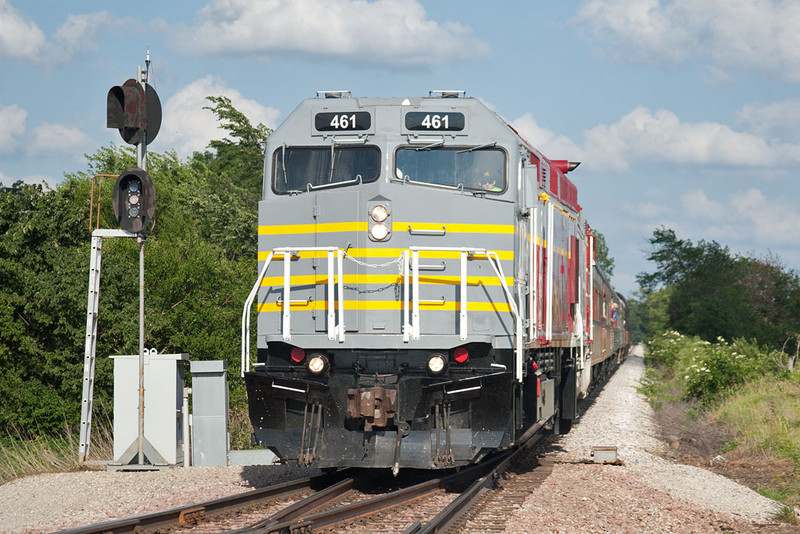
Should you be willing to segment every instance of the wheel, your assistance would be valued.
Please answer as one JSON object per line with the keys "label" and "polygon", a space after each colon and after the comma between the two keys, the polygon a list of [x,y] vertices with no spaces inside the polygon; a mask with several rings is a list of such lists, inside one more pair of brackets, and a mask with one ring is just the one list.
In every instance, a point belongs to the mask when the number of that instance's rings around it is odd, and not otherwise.
{"label": "wheel", "polygon": [[572,420],[570,419],[561,418],[560,416],[555,416],[553,424],[553,433],[556,435],[563,435],[567,434],[571,430],[572,424]]}

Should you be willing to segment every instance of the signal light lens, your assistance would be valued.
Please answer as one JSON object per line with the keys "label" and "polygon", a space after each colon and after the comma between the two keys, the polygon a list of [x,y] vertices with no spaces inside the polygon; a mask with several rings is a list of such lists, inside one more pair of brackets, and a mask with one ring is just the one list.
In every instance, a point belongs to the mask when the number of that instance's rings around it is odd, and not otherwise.
{"label": "signal light lens", "polygon": [[307,369],[310,373],[314,375],[318,375],[323,373],[327,370],[328,366],[328,362],[324,355],[316,353],[311,355],[307,364]]}
{"label": "signal light lens", "polygon": [[379,223],[383,222],[388,218],[389,212],[386,206],[379,204],[374,206],[371,210],[370,214],[373,220]]}
{"label": "signal light lens", "polygon": [[440,374],[445,370],[446,366],[446,359],[444,355],[439,353],[432,353],[429,358],[427,364],[428,371],[432,374]]}
{"label": "signal light lens", "polygon": [[467,361],[469,357],[468,351],[464,347],[459,347],[454,350],[453,354],[455,361],[459,363],[463,363]]}
{"label": "signal light lens", "polygon": [[292,361],[296,363],[302,362],[305,358],[305,351],[298,347],[294,347],[291,351],[290,356]]}
{"label": "signal light lens", "polygon": [[373,239],[377,241],[381,241],[386,239],[389,233],[389,231],[386,225],[379,222],[370,228],[370,235]]}

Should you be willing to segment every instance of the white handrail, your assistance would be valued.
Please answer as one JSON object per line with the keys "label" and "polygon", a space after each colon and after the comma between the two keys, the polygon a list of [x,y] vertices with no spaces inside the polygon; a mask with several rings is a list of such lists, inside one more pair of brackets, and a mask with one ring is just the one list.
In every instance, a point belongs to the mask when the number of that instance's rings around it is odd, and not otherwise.
{"label": "white handrail", "polygon": [[249,355],[250,351],[250,338],[249,334],[250,326],[250,311],[252,303],[256,296],[262,280],[275,253],[270,252],[266,259],[257,279],[246,300],[244,306],[242,318],[242,340],[241,363],[241,370],[240,374],[243,379],[244,373],[250,369]]}
{"label": "white handrail", "polygon": [[529,321],[529,341],[533,342],[538,334],[538,295],[537,291],[538,277],[537,238],[538,238],[538,213],[539,211],[538,206],[534,206],[532,215],[530,219],[529,246],[529,291],[528,295],[529,303],[528,309],[530,314]]}
{"label": "white handrail", "polygon": [[548,211],[548,236],[546,246],[547,261],[546,272],[546,300],[545,304],[546,322],[545,326],[546,332],[546,341],[552,341],[553,313],[553,306],[554,290],[553,283],[554,279],[553,274],[554,273],[555,249],[553,236],[554,230],[554,204],[550,203]]}
{"label": "white handrail", "polygon": [[329,250],[327,256],[328,278],[327,282],[328,294],[327,317],[328,331],[328,339],[333,342],[336,338],[337,333],[335,327],[335,292],[334,277],[329,274],[333,272],[334,266],[334,260],[333,251]]}
{"label": "white handrail", "polygon": [[523,375],[524,348],[522,324],[522,319],[518,308],[508,287],[499,257],[497,253],[492,251],[487,251],[486,254],[490,261],[489,262],[499,279],[515,319],[515,338],[516,340],[515,377],[518,381],[522,381]]}
{"label": "white handrail", "polygon": [[291,261],[292,253],[289,251],[284,251],[283,254],[284,279],[283,290],[283,312],[282,337],[284,341],[291,341],[291,300],[290,296],[291,288]]}
{"label": "white handrail", "polygon": [[467,307],[468,303],[467,298],[467,250],[460,250],[460,307],[459,322],[460,338],[463,342],[468,339],[468,332]]}
{"label": "white handrail", "polygon": [[411,248],[412,262],[412,340],[420,340],[420,320],[419,297],[419,250]]}
{"label": "white handrail", "polygon": [[[338,307],[339,315],[337,328],[338,334],[338,341],[341,343],[345,341],[344,307],[344,296],[343,251],[340,249],[336,249],[337,253],[338,283]],[[334,274],[329,273],[329,277]]]}
{"label": "white handrail", "polygon": [[[337,338],[340,342],[344,341],[344,329],[343,278],[342,251],[336,247],[300,247],[296,248],[277,248],[270,252],[264,263],[255,283],[245,302],[242,317],[242,324],[241,377],[244,377],[244,373],[250,370],[250,311],[268,267],[276,254],[282,255],[284,263],[283,278],[283,315],[282,338],[287,341],[291,341],[291,261],[294,254],[303,251],[326,251],[328,255],[328,337],[332,340]],[[338,269],[339,323],[335,324],[334,315],[336,294],[334,282],[334,267],[333,256],[334,252],[339,256],[336,265]]]}
{"label": "white handrail", "polygon": [[409,275],[410,277],[409,267],[410,251],[406,249],[403,253],[403,271],[404,289],[403,293],[404,297],[403,310],[403,340],[406,344],[410,341],[412,328],[409,317],[410,300],[409,287]]}

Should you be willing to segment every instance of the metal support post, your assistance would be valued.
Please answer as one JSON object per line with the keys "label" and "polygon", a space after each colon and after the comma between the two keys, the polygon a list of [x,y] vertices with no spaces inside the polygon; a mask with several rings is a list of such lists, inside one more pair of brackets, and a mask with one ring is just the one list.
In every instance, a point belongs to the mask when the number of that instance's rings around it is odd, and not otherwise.
{"label": "metal support post", "polygon": [[138,463],[143,465],[144,461],[143,445],[144,441],[144,395],[145,391],[144,384],[144,250],[145,238],[141,235],[137,240],[139,244],[139,349],[139,359],[138,363],[139,371],[139,383],[138,434]]}

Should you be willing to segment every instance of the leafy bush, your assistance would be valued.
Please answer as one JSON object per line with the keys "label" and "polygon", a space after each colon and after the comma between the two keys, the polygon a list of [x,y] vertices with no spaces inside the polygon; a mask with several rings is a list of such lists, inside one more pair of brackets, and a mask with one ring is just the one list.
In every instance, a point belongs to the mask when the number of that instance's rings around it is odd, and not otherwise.
{"label": "leafy bush", "polygon": [[[652,340],[648,356],[650,363],[663,368],[667,377],[673,378],[684,399],[696,399],[704,406],[712,406],[724,398],[732,390],[749,381],[756,380],[765,375],[773,375],[780,372],[777,362],[777,351],[771,351],[761,348],[757,344],[740,339],[728,344],[721,336],[714,344],[694,336],[685,336],[676,331],[666,331]],[[659,380],[657,376],[647,381],[653,383]],[[651,385],[652,390],[657,386]]]}

